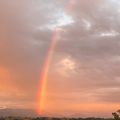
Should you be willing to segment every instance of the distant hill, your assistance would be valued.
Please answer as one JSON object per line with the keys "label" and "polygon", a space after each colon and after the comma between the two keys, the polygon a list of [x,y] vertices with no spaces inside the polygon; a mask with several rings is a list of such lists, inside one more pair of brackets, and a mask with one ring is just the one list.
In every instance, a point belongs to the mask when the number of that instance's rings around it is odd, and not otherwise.
{"label": "distant hill", "polygon": [[7,109],[0,109],[0,117],[13,116],[18,116],[25,117],[23,116],[32,117],[36,117],[37,115],[34,110],[22,109],[11,109],[5,108]]}
{"label": "distant hill", "polygon": [[[27,117],[34,118],[32,117],[36,118],[41,117],[45,117],[52,118],[53,116],[57,118],[63,118],[66,116],[66,118],[71,118],[70,120],[71,120],[71,119],[74,120],[78,120],[78,119],[72,119],[73,118],[79,118],[79,119],[80,120],[114,120],[111,118],[106,118],[106,119],[101,116],[97,117],[86,117],[88,118],[84,117],[82,118],[79,116],[83,116],[83,115],[79,113],[75,113],[71,115],[66,113],[65,115],[56,115],[56,116],[49,113],[45,113],[47,114],[44,116],[39,116],[37,115],[35,110],[31,109],[17,109],[3,108],[5,109],[1,108],[0,109],[0,117],[10,117],[8,116],[16,117]],[[50,118],[49,120],[51,120]],[[60,120],[62,119],[58,119]]]}

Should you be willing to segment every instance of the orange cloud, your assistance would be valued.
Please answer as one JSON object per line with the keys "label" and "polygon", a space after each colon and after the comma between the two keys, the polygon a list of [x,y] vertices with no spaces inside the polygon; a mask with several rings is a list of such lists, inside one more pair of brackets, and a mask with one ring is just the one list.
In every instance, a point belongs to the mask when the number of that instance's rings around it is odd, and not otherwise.
{"label": "orange cloud", "polygon": [[0,83],[0,89],[6,89],[7,88],[9,83],[10,83],[11,74],[10,74],[9,70],[3,67],[0,67],[0,81],[1,85]]}
{"label": "orange cloud", "polygon": [[13,92],[11,93],[18,92],[18,88],[16,87],[18,87],[16,82],[14,81],[14,77],[10,70],[9,69],[4,67],[0,67],[0,84],[1,82],[0,86],[0,90],[7,93],[9,93]]}

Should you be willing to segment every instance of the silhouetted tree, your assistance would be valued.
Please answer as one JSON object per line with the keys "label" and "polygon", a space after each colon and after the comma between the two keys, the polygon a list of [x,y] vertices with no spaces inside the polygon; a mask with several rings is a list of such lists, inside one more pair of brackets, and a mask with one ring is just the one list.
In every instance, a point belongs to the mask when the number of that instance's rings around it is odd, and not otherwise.
{"label": "silhouetted tree", "polygon": [[120,120],[120,119],[119,115],[115,112],[111,114],[113,115],[115,120]]}
{"label": "silhouetted tree", "polygon": [[116,113],[119,113],[120,116],[120,109],[116,111],[118,112]]}

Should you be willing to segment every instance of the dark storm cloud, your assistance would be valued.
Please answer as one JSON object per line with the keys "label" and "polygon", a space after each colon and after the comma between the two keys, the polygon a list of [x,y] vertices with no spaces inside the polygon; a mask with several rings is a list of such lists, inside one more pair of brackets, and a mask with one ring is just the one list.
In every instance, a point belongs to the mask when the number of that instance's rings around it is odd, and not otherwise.
{"label": "dark storm cloud", "polygon": [[[63,59],[70,55],[77,64],[76,69],[73,70],[78,74],[71,74],[70,77],[66,83],[69,81],[68,88],[70,87],[72,89],[68,92],[75,91],[82,91],[83,88],[88,89],[86,90],[92,89],[91,93],[95,93],[98,94],[96,98],[101,100],[101,102],[105,101],[107,102],[112,101],[117,102],[119,101],[117,95],[113,97],[112,95],[113,95],[112,91],[109,91],[114,87],[119,87],[120,85],[119,79],[115,79],[120,76],[119,68],[120,70],[119,63],[120,65],[119,57],[120,53],[119,51],[120,45],[119,41],[120,35],[119,22],[118,22],[120,18],[119,13],[119,8],[116,7],[116,4],[119,4],[119,2],[110,0],[106,1],[101,1],[91,0],[90,3],[86,0],[87,1],[78,1],[78,3],[76,7],[74,18],[76,22],[72,25],[63,27],[67,31],[63,32],[61,40],[58,45],[57,48],[56,56],[61,56],[57,54],[61,54],[63,58]],[[105,89],[104,90],[103,96],[96,90],[101,88]],[[107,92],[105,88],[110,88]],[[90,97],[96,97],[94,94]],[[118,94],[120,91],[120,89],[118,89]],[[81,73],[83,74],[85,75],[81,75]],[[73,84],[73,80],[74,78],[74,82]]]}

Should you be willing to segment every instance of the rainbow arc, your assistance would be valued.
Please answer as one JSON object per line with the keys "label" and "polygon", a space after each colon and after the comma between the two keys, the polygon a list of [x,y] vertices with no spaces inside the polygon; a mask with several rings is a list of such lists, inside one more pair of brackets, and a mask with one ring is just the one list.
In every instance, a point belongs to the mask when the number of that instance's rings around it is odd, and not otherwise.
{"label": "rainbow arc", "polygon": [[[61,32],[63,31],[61,30],[62,28],[58,26],[59,27],[56,27],[53,33],[50,45],[48,51],[45,61],[42,72],[40,76],[39,88],[38,97],[38,102],[37,111],[40,115],[44,113],[45,107],[45,101],[46,91],[48,76],[49,69],[51,60],[52,60],[53,55],[57,42]],[[76,0],[70,0],[68,4],[65,9],[66,13],[67,12],[71,11],[73,7],[76,2]]]}

